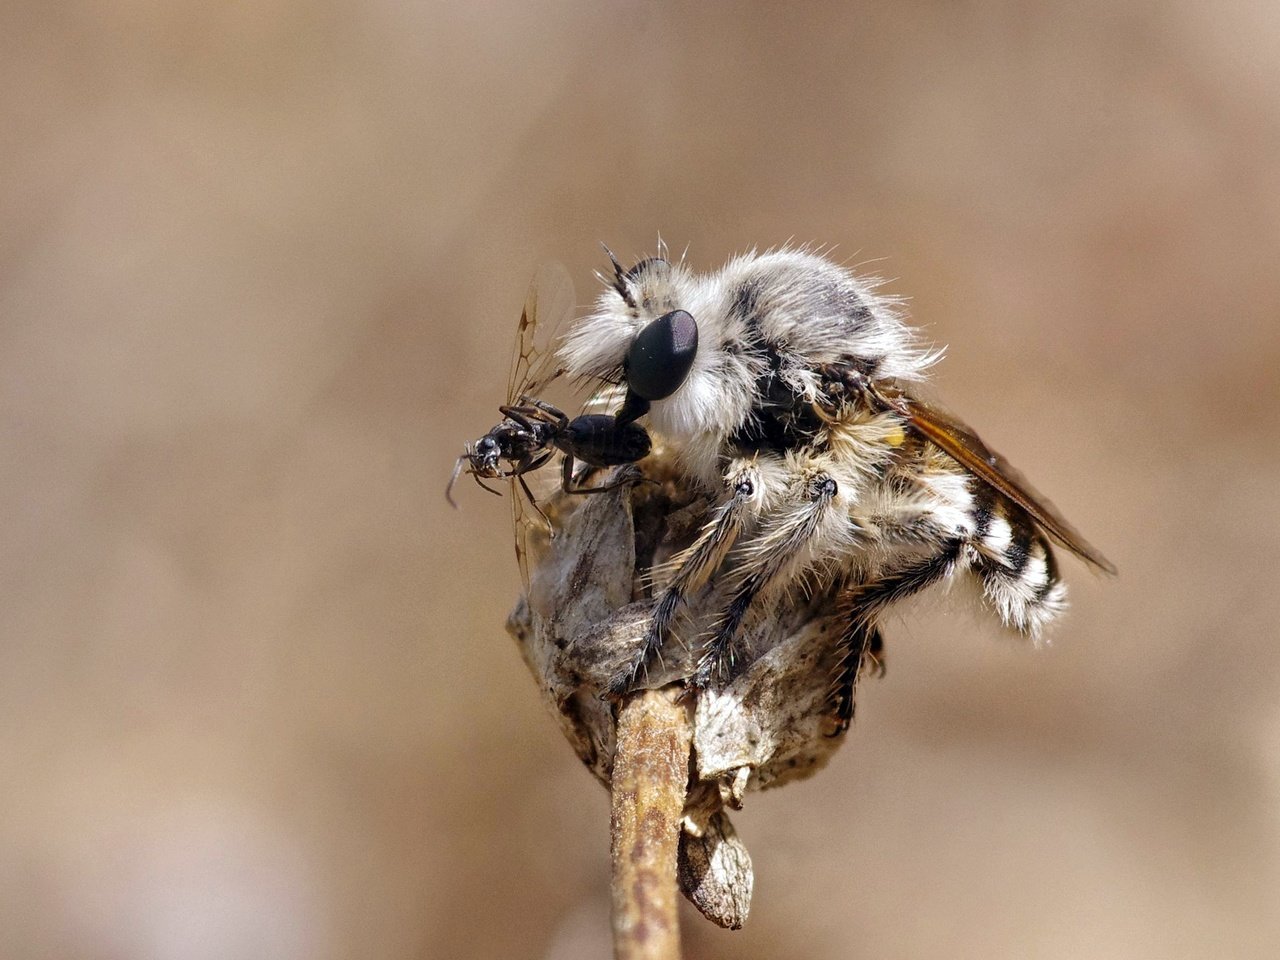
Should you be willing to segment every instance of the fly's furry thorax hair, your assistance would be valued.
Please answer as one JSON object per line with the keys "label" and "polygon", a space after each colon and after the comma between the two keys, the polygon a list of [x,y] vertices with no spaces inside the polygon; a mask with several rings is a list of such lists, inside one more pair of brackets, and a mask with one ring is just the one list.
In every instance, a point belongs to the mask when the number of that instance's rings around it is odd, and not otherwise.
{"label": "fly's furry thorax hair", "polygon": [[719,480],[719,459],[729,439],[752,428],[779,395],[785,394],[787,403],[816,401],[820,392],[816,368],[828,362],[853,362],[869,376],[907,381],[919,380],[940,354],[922,346],[904,321],[898,302],[877,292],[878,281],[861,277],[813,252],[795,247],[738,256],[718,271],[698,275],[683,262],[655,256],[608,280],[591,314],[574,325],[560,351],[564,366],[571,374],[612,380],[622,375],[627,352],[640,329],[672,310],[687,310],[698,323],[699,349],[688,377],[671,397],[653,402],[648,418],[652,427],[678,447],[687,472],[710,485]]}

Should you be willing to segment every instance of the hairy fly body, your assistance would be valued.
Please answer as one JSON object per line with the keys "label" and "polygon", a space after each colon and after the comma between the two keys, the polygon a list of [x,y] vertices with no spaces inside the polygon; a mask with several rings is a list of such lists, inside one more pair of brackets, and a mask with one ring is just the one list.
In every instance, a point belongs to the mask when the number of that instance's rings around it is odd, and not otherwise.
{"label": "hairy fly body", "polygon": [[[913,391],[940,354],[921,345],[896,302],[877,293],[877,285],[810,251],[791,249],[739,256],[718,272],[698,276],[682,262],[669,262],[665,249],[627,271],[617,264],[592,313],[574,325],[560,351],[563,369],[572,375],[624,382],[628,391],[618,418],[624,424],[647,414],[649,426],[664,437],[688,476],[713,494],[716,504],[695,542],[655,575],[659,587],[641,652],[610,684],[615,696],[643,683],[650,661],[660,654],[687,600],[707,589],[724,599],[715,623],[693,625],[703,649],[692,685],[703,686],[731,677],[740,634],[785,591],[823,589],[839,596],[833,629],[845,664],[832,690],[832,709],[843,731],[852,716],[854,682],[865,665],[882,665],[880,622],[888,607],[938,582],[965,575],[1005,625],[1033,639],[1066,607],[1051,540],[1103,571],[1115,571],[1018,473],[959,420],[920,400]],[[696,332],[694,350],[682,352],[680,382],[666,393],[649,388],[650,367],[637,370],[636,349],[660,320]]]}

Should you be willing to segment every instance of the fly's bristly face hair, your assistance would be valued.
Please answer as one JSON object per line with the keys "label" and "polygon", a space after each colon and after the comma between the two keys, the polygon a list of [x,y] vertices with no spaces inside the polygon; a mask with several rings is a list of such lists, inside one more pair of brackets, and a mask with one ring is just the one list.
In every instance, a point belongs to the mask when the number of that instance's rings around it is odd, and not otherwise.
{"label": "fly's bristly face hair", "polygon": [[[879,620],[890,606],[941,581],[964,575],[976,583],[988,606],[1004,625],[1035,640],[1066,605],[1051,538],[1105,572],[1115,569],[1006,463],[961,422],[918,399],[911,392],[942,353],[921,343],[897,301],[878,292],[878,281],[861,277],[810,249],[786,248],[737,256],[718,271],[700,275],[661,246],[657,254],[626,270],[616,261],[592,312],[574,325],[559,349],[563,369],[580,377],[626,382],[629,354],[641,331],[671,311],[687,311],[696,323],[697,353],[677,390],[640,408],[687,478],[712,494],[714,504],[696,540],[654,575],[656,602],[641,650],[608,687],[613,696],[641,685],[673,630],[702,651],[693,687],[727,680],[737,659],[740,634],[786,591],[807,590],[834,597],[833,630],[847,665],[831,700],[845,728],[852,711],[852,686],[864,662],[880,662]],[[690,600],[708,591],[725,598],[714,623],[685,624],[680,615]]]}

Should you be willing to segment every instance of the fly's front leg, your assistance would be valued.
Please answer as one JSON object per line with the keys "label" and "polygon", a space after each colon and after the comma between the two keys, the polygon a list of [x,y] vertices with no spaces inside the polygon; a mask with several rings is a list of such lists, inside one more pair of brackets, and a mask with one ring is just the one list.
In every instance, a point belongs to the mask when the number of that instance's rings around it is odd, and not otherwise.
{"label": "fly's front leg", "polygon": [[730,466],[725,478],[730,497],[717,508],[692,545],[670,560],[676,571],[658,597],[640,649],[629,665],[614,676],[606,687],[605,698],[617,697],[633,689],[655,658],[660,658],[677,612],[691,593],[701,588],[718,568],[748,522],[758,515],[764,496],[758,465],[754,459]]}
{"label": "fly's front leg", "polygon": [[[806,472],[794,482],[792,495],[767,522],[761,534],[740,550],[741,570],[738,586],[717,629],[705,647],[693,680],[694,687],[706,687],[714,680],[727,680],[732,671],[735,641],[748,612],[757,599],[771,594],[781,586],[792,582],[833,546],[847,547],[855,531],[847,519],[838,515],[838,482],[823,470]],[[827,539],[827,544],[817,544],[819,539]]]}

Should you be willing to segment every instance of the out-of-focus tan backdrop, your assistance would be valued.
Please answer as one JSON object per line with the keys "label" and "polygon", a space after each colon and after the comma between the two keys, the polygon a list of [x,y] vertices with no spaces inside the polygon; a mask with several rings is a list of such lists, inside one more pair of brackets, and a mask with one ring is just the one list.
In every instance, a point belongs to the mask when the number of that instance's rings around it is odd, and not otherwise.
{"label": "out-of-focus tan backdrop", "polygon": [[441,496],[454,456],[494,421],[523,290],[540,261],[561,259],[589,301],[603,239],[627,258],[651,250],[659,233],[705,268],[750,245],[818,241],[889,276],[933,339],[951,345],[936,391],[1024,470],[1122,569],[1108,582],[1067,561],[1074,608],[1048,649],[1032,650],[945,604],[894,619],[888,679],[864,686],[856,730],[817,779],[752,799],[737,821],[756,859],[757,895],[747,929],[731,935],[685,913],[689,957],[1269,957],[1280,943],[1280,518],[1276,492],[1280,423],[1280,14],[1273,2],[875,3],[813,7],[631,3],[84,2],[0,7],[0,499],[4,520],[0,632],[0,955],[17,958],[598,958],[607,954],[607,799],[562,742],[502,627],[518,587],[505,504],[465,484],[458,513]]}

